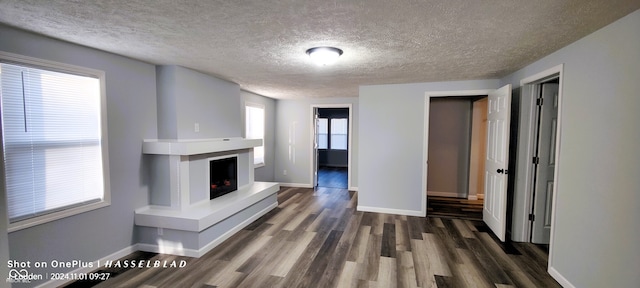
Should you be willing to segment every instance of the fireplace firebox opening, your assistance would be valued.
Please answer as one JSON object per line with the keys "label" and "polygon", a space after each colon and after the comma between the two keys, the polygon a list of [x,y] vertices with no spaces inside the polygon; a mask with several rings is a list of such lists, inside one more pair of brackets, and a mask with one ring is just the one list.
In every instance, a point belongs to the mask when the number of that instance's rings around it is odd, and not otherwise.
{"label": "fireplace firebox opening", "polygon": [[209,183],[210,193],[210,200],[237,190],[237,156],[232,156],[234,157],[214,158],[210,159],[209,164],[209,171],[210,179]]}

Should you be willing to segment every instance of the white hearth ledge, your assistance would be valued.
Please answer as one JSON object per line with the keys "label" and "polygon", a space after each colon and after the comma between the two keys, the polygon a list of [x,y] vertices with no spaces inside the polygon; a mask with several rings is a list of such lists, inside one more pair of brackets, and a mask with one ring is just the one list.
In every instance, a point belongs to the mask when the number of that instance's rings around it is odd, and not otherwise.
{"label": "white hearth ledge", "polygon": [[198,139],[186,139],[182,140],[170,139],[144,139],[142,150],[144,154],[169,155],[180,155],[184,156],[219,152],[246,149],[257,147],[262,145],[262,139],[248,139],[237,137],[230,138]]}
{"label": "white hearth ledge", "polygon": [[192,205],[187,209],[181,211],[169,209],[168,207],[148,206],[140,208],[135,211],[135,224],[139,226],[155,227],[187,231],[200,232],[243,210],[248,207],[278,192],[279,188],[279,183],[261,182],[255,182],[251,185],[247,185],[235,191],[211,200],[206,200]]}

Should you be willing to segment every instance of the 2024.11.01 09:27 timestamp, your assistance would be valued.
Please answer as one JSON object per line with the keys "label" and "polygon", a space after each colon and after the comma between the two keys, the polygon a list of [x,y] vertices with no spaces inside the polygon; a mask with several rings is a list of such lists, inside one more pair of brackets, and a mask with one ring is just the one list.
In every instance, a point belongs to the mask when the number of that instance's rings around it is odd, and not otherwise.
{"label": "2024.11.01 09:27 timestamp", "polygon": [[50,273],[50,280],[63,280],[67,281],[72,280],[81,280],[104,281],[110,278],[110,273],[99,272],[83,273],[75,273],[72,272],[68,273]]}

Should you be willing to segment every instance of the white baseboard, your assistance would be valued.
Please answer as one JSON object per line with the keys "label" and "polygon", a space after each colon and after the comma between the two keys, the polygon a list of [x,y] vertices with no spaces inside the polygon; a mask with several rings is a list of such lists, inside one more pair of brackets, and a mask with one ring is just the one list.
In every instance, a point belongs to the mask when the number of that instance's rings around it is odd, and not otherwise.
{"label": "white baseboard", "polygon": [[427,195],[430,196],[444,197],[461,198],[467,198],[467,195],[453,192],[449,192],[431,191],[427,191]]}
{"label": "white baseboard", "polygon": [[285,187],[300,188],[313,188],[313,186],[312,184],[294,183],[283,183],[281,182],[279,183],[281,187]]}
{"label": "white baseboard", "polygon": [[269,206],[255,214],[226,232],[203,247],[197,250],[188,248],[167,246],[159,247],[161,246],[146,243],[142,244],[138,244],[138,250],[148,252],[168,254],[198,258],[199,258],[226,240],[239,231],[278,206],[277,201]]}
{"label": "white baseboard", "polygon": [[[138,247],[138,243],[133,245],[125,248],[113,253],[98,260],[94,261],[92,267],[85,267],[79,268],[66,273],[73,274],[88,273],[97,270],[102,267],[98,267],[100,263],[104,263],[107,261],[111,261],[119,259],[126,256],[139,250]],[[59,287],[66,283],[71,282],[67,280],[50,280],[38,286],[42,288],[55,287]]]}
{"label": "white baseboard", "polygon": [[477,195],[470,195],[466,198],[469,200],[478,200],[478,199]]}
{"label": "white baseboard", "polygon": [[352,186],[354,187],[351,187],[347,190],[352,191],[358,191],[358,187],[356,186]]}
{"label": "white baseboard", "polygon": [[362,206],[358,205],[357,207],[357,211],[370,212],[383,213],[387,214],[404,215],[411,216],[426,217],[425,213],[421,212],[422,211],[410,210],[396,209],[386,208],[376,207]]}
{"label": "white baseboard", "polygon": [[569,288],[574,288],[576,287],[572,284],[565,278],[556,270],[552,267],[549,267],[548,272],[562,287]]}

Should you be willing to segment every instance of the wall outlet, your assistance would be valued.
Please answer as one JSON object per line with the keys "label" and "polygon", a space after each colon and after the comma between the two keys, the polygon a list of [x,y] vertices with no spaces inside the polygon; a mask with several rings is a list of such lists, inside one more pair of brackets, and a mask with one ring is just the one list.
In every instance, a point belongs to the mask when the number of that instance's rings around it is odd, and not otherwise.
{"label": "wall outlet", "polygon": [[287,176],[285,175],[287,175],[287,170],[283,170],[283,175]]}
{"label": "wall outlet", "polygon": [[199,123],[195,122],[197,123],[194,123],[194,132],[198,132],[200,131],[200,127]]}
{"label": "wall outlet", "polygon": [[162,227],[158,227],[158,232],[157,230],[158,236],[162,236],[163,234],[163,228]]}

